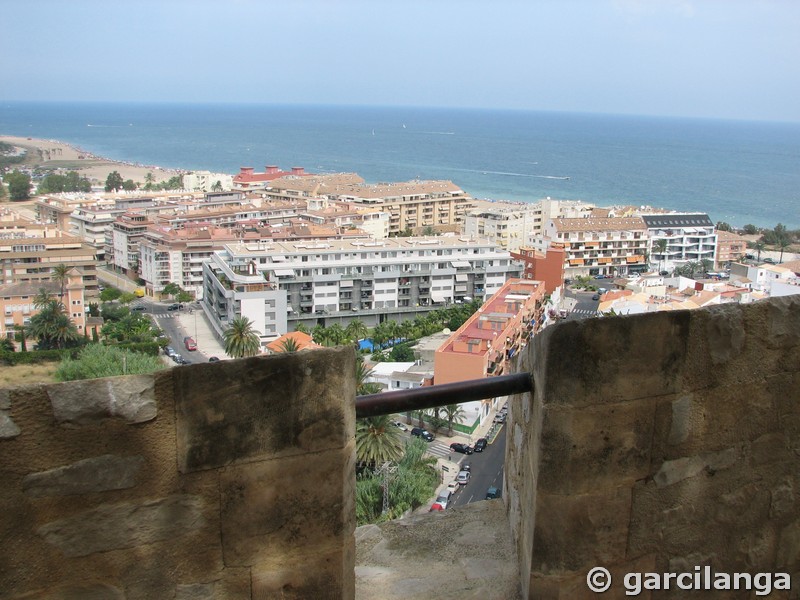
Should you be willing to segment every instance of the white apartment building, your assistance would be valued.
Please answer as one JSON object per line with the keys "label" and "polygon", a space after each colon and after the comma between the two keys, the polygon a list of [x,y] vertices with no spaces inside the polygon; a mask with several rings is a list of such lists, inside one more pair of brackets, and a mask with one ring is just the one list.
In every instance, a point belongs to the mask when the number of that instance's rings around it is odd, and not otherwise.
{"label": "white apartment building", "polygon": [[204,308],[219,335],[234,316],[243,315],[253,320],[265,343],[296,328],[298,322],[310,327],[338,323],[344,327],[356,317],[370,327],[389,319],[400,321],[418,316],[447,305],[489,297],[511,277],[518,277],[522,270],[520,265],[513,263],[509,252],[498,248],[491,241],[451,237],[430,238],[392,238],[384,240],[341,240],[302,242],[261,242],[229,244],[204,264]]}
{"label": "white apartment building", "polygon": [[233,189],[233,176],[229,174],[219,173],[214,173],[205,170],[201,170],[183,174],[183,187],[188,190],[208,192],[217,191],[225,191]]}
{"label": "white apartment building", "polygon": [[105,261],[107,253],[111,257],[111,248],[112,242],[111,227],[116,218],[125,212],[124,209],[104,209],[92,207],[88,208],[76,208],[69,217],[69,231],[71,235],[83,239],[85,243],[94,248],[98,261]]}
{"label": "white apartment building", "polygon": [[641,217],[629,217],[611,218],[562,218],[550,220],[545,228],[544,239],[547,245],[565,249],[565,277],[606,275],[611,276],[622,276],[647,270],[646,250],[647,246],[646,227]]}
{"label": "white apartment building", "polygon": [[471,211],[465,217],[462,231],[465,235],[475,237],[484,237],[493,241],[502,248],[510,252],[518,252],[521,247],[526,246],[525,242],[533,230],[535,218],[539,208],[535,205],[527,205],[523,204],[515,206],[504,204]]}
{"label": "white apartment building", "polygon": [[[707,214],[696,213],[692,214],[667,214],[641,215],[647,228],[648,244],[647,250],[652,264],[658,264],[661,270],[669,271],[688,262],[708,260],[713,268],[716,264],[717,238],[713,223]],[[657,252],[655,248],[656,241],[663,239],[667,240],[667,247],[665,252]]]}

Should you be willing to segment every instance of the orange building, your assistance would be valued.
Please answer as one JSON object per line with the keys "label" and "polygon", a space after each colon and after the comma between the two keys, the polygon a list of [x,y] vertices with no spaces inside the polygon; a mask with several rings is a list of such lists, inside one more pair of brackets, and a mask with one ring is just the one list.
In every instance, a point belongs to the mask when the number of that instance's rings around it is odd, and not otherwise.
{"label": "orange building", "polygon": [[[31,317],[39,313],[34,304],[34,299],[43,289],[55,298],[59,298],[62,290],[59,284],[51,281],[39,281],[0,285],[0,309],[3,315],[3,319],[0,323],[0,337],[13,339],[16,325],[23,326],[28,325]],[[73,268],[68,273],[68,279],[64,287],[64,294],[61,300],[65,307],[65,311],[77,328],[80,333],[86,331],[86,319],[83,276],[79,269]]]}
{"label": "orange building", "polygon": [[538,331],[543,319],[545,287],[541,281],[510,279],[472,316],[437,349],[434,356],[434,384],[441,384],[505,374],[509,372],[508,361],[526,345],[529,337]]}
{"label": "orange building", "polygon": [[529,280],[536,280],[544,283],[545,293],[550,294],[564,282],[566,252],[564,248],[550,247],[543,253],[529,247],[521,247],[519,252],[511,252],[512,258],[523,263],[524,267],[522,278]]}
{"label": "orange building", "polygon": [[717,247],[716,251],[717,261],[717,268],[723,267],[732,262],[739,262],[745,255],[747,251],[747,239],[732,232],[722,231],[716,231],[717,237]]}

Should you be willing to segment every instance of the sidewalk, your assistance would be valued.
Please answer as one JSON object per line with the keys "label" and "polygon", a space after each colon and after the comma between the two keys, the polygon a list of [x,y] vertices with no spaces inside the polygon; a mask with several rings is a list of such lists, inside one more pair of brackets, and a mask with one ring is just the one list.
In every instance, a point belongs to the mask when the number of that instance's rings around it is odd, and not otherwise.
{"label": "sidewalk", "polygon": [[181,311],[176,311],[176,318],[181,328],[188,335],[194,338],[199,352],[209,357],[215,356],[221,360],[231,359],[226,353],[222,344],[215,335],[202,308],[199,308],[196,303],[186,305],[185,309]]}

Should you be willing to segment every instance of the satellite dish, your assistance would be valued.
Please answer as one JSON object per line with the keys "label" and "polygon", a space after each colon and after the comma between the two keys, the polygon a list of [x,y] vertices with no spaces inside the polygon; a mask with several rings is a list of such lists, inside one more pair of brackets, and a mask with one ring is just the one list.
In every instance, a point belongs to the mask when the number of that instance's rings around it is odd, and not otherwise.
{"label": "satellite dish", "polygon": [[446,334],[450,334],[451,332],[449,328],[444,328],[442,332],[442,333]]}

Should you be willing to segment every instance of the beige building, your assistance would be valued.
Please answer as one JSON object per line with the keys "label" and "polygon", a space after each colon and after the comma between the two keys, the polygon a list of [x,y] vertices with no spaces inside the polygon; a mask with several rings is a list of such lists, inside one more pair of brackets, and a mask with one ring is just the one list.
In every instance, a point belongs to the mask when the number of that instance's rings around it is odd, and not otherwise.
{"label": "beige building", "polygon": [[287,199],[294,198],[310,198],[325,196],[330,199],[348,202],[359,206],[376,208],[390,213],[389,234],[395,234],[410,230],[417,233],[428,227],[442,231],[460,229],[467,212],[475,207],[473,199],[451,181],[426,181],[418,180],[396,183],[367,184],[355,174],[337,174],[331,175],[281,178],[272,181],[265,193],[268,197]]}
{"label": "beige building", "polygon": [[[4,316],[0,324],[0,337],[13,338],[15,331],[15,326],[25,326],[29,324],[31,317],[38,314],[38,310],[34,305],[34,299],[43,289],[56,298],[60,298],[62,290],[58,283],[48,280],[44,281],[19,283],[0,285],[0,312]],[[86,305],[82,275],[78,269],[71,269],[68,274],[68,280],[63,290],[64,294],[61,300],[64,305],[66,312],[80,333],[84,333],[86,325]]]}
{"label": "beige building", "polygon": [[635,272],[647,271],[647,228],[641,217],[619,218],[563,218],[551,220],[545,228],[544,238],[548,246],[565,249],[565,277],[606,275],[615,276],[623,276]]}
{"label": "beige building", "polygon": [[717,268],[742,260],[747,252],[747,238],[731,232],[716,230],[717,241],[716,258],[717,264]]}
{"label": "beige building", "polygon": [[60,264],[76,267],[80,270],[87,295],[97,295],[96,259],[95,250],[76,237],[64,234],[58,230],[33,228],[30,236],[25,237],[19,236],[0,238],[0,283],[10,284],[19,283],[30,283],[37,285],[52,279],[52,269]]}

